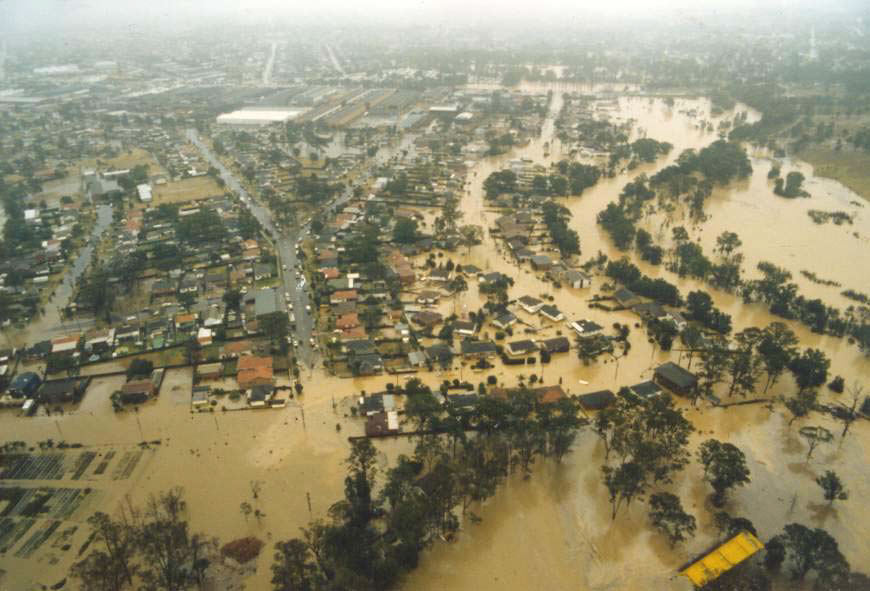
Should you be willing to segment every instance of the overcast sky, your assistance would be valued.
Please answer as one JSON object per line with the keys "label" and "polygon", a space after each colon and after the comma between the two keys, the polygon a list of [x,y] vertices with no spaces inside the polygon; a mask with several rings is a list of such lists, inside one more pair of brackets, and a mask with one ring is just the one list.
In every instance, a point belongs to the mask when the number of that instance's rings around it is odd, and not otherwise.
{"label": "overcast sky", "polygon": [[573,19],[595,16],[609,18],[685,18],[689,16],[706,16],[743,14],[748,16],[761,11],[785,14],[810,7],[815,9],[858,8],[870,0],[527,0],[301,0],[0,0],[0,30],[7,32],[25,32],[37,29],[76,29],[85,24],[124,27],[162,23],[185,27],[220,18],[236,23],[291,22],[314,22],[344,24],[352,22],[380,22],[418,24],[434,23],[457,24],[484,24],[492,19],[520,22],[524,21],[567,24]]}

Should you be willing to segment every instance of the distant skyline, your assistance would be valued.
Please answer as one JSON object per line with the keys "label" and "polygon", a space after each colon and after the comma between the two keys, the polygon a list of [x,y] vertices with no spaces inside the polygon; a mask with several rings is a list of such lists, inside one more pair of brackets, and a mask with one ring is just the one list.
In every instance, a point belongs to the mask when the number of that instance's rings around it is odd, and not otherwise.
{"label": "distant skyline", "polygon": [[307,24],[336,25],[365,24],[416,25],[427,24],[472,25],[523,23],[537,25],[570,25],[571,21],[606,20],[617,25],[621,19],[677,19],[763,14],[786,17],[811,14],[867,11],[866,0],[839,0],[820,2],[816,0],[623,0],[536,0],[527,3],[514,0],[324,0],[320,2],[303,2],[292,0],[0,0],[0,31],[14,34],[37,30],[73,30],[95,26],[113,28],[162,25],[174,28],[194,28],[202,23],[223,20],[235,24]]}

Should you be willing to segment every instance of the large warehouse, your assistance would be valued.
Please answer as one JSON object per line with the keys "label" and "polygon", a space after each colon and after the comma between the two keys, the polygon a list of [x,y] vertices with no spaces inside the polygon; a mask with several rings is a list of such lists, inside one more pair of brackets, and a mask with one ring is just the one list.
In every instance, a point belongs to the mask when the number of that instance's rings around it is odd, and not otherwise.
{"label": "large warehouse", "polygon": [[241,126],[258,125],[265,125],[284,122],[297,118],[306,111],[306,109],[296,108],[246,108],[217,116],[217,123],[227,125],[237,125]]}

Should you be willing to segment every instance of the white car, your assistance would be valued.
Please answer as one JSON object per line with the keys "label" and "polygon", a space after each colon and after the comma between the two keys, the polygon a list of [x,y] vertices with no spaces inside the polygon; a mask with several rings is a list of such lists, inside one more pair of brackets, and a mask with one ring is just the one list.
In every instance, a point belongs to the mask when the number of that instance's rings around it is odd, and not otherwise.
{"label": "white car", "polygon": [[290,296],[289,291],[285,291],[284,296],[285,294],[285,299],[288,300],[290,299]]}
{"label": "white car", "polygon": [[282,264],[282,269],[285,271],[289,270],[288,269],[287,265],[285,263],[283,266]]}
{"label": "white car", "polygon": [[314,346],[315,344],[315,340],[312,336],[310,339],[309,337],[309,342],[311,346]]}
{"label": "white car", "polygon": [[311,307],[310,305],[306,305],[306,311],[309,312],[311,311]]}

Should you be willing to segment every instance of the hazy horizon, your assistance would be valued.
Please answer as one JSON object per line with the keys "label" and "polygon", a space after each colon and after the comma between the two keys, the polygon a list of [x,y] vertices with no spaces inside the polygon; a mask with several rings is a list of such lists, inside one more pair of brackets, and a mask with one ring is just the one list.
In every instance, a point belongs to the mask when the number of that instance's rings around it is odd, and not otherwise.
{"label": "hazy horizon", "polygon": [[399,0],[330,0],[318,3],[284,2],[276,0],[155,0],[146,3],[124,4],[111,0],[0,0],[0,32],[13,35],[42,30],[70,32],[98,27],[112,29],[149,26],[160,32],[159,27],[192,28],[215,22],[236,25],[309,26],[387,25],[407,26],[434,25],[462,26],[509,25],[562,27],[589,24],[617,25],[631,21],[653,20],[674,23],[698,19],[704,24],[715,25],[715,19],[763,17],[777,19],[809,18],[821,14],[866,14],[868,9],[860,0],[842,0],[821,5],[811,0],[707,0],[700,2],[689,0],[617,0],[571,3],[558,0],[539,0],[533,3],[449,0],[422,0],[410,2]]}

